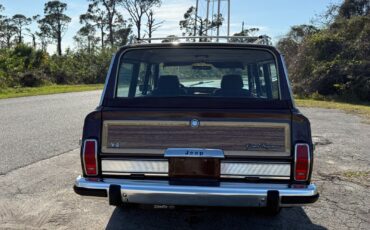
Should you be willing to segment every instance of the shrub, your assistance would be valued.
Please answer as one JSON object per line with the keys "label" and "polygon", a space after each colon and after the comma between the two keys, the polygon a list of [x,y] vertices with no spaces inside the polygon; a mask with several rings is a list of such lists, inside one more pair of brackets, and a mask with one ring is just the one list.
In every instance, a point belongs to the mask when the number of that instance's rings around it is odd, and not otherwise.
{"label": "shrub", "polygon": [[306,35],[300,42],[294,41],[294,38],[287,37],[279,41],[278,46],[285,52],[288,69],[289,69],[293,92],[300,96],[311,96],[314,94],[324,95],[326,97],[336,98],[340,97],[344,100],[363,100],[370,101],[370,39],[370,15],[364,16],[354,16],[348,19],[346,18],[337,17],[334,22],[326,28],[312,34]]}
{"label": "shrub", "polygon": [[20,82],[21,86],[26,87],[38,87],[44,85],[48,83],[48,81],[46,77],[43,72],[38,71],[36,72],[28,72],[22,75],[20,79]]}

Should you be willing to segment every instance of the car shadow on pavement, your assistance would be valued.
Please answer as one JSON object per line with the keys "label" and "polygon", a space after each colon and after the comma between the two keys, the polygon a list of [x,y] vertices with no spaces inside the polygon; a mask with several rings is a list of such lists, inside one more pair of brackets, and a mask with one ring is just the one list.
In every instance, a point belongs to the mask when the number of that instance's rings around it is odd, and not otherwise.
{"label": "car shadow on pavement", "polygon": [[327,229],[323,227],[313,224],[305,212],[301,207],[296,207],[283,209],[279,215],[274,217],[268,215],[259,209],[239,209],[223,208],[201,209],[177,209],[173,210],[163,209],[137,208],[130,209],[120,208],[115,209],[106,227],[107,230],[116,229],[201,229],[229,229],[316,229]]}

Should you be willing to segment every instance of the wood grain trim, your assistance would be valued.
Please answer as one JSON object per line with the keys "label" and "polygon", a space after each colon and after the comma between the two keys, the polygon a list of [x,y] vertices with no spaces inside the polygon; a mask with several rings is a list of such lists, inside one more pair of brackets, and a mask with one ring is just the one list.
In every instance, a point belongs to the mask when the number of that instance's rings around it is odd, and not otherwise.
{"label": "wood grain trim", "polygon": [[[107,120],[103,122],[102,139],[102,153],[107,153],[138,154],[163,155],[165,151],[164,149],[126,149],[122,148],[120,149],[108,148],[107,144],[108,136],[108,129],[109,125],[117,125],[140,126],[181,126],[186,127],[190,126],[190,121],[167,121],[163,120],[159,121],[149,120]],[[279,128],[284,128],[285,136],[285,152],[280,154],[284,156],[289,156],[291,151],[290,152],[291,142],[290,125],[287,123],[259,122],[238,122],[216,121],[201,121],[200,126],[217,127],[256,127]],[[261,156],[261,151],[225,151],[225,156]],[[276,152],[272,153],[264,152],[263,155],[266,156],[273,156],[280,155]]]}
{"label": "wood grain trim", "polygon": [[108,129],[109,125],[117,125],[138,126],[182,126],[184,127],[189,126],[189,121],[163,121],[143,120],[106,120],[103,122],[102,139],[102,152],[108,152],[108,151],[113,153],[112,150],[116,150],[117,149],[112,149],[107,147],[108,133]]}

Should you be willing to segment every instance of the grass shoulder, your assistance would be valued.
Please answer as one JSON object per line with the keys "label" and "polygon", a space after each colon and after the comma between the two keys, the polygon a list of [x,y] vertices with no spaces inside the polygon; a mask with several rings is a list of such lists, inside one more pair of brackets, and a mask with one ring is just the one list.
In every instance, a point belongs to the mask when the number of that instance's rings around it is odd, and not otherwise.
{"label": "grass shoulder", "polygon": [[306,98],[298,98],[300,99],[295,99],[295,101],[298,107],[315,107],[319,108],[336,109],[342,110],[348,113],[359,115],[365,118],[366,119],[366,123],[370,122],[370,103],[360,102],[347,102],[333,101],[321,100]]}
{"label": "grass shoulder", "polygon": [[38,87],[30,87],[8,88],[4,88],[0,89],[0,99],[10,98],[41,95],[56,94],[60,93],[77,92],[99,90],[103,89],[103,84],[89,84],[85,85],[50,85]]}

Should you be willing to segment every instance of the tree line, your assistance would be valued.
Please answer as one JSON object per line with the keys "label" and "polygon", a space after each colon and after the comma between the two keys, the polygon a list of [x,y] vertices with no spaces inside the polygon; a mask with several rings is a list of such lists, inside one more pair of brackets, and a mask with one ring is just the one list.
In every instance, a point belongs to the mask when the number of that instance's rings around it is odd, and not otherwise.
{"label": "tree line", "polygon": [[[151,38],[153,34],[164,22],[157,19],[155,11],[161,4],[161,0],[87,0],[87,11],[79,16],[81,27],[73,38],[77,45],[73,50],[67,49],[62,54],[62,41],[71,19],[66,13],[68,5],[60,1],[50,1],[44,4],[44,16],[37,15],[30,17],[19,14],[8,17],[3,15],[5,8],[0,5],[0,88],[9,87],[37,86],[47,84],[103,83],[111,57],[116,48],[127,43],[130,36],[134,36],[139,39],[146,37]],[[339,5],[330,5],[325,13],[316,18],[316,22],[311,24],[293,26],[289,32],[276,43],[277,47],[285,56],[294,93],[299,96],[306,97],[328,97],[336,99],[370,100],[370,2],[366,0],[345,0]],[[223,15],[214,15],[209,18],[203,18],[196,14],[196,8],[192,6],[183,14],[183,19],[179,21],[179,27],[184,36],[204,36],[198,41],[208,41],[207,36],[224,23]],[[233,36],[252,36],[259,32],[259,28],[244,28],[244,22],[241,30]],[[57,48],[56,54],[50,55],[46,50],[51,43],[55,44]],[[254,42],[249,39],[237,37],[229,40],[233,42]],[[169,35],[165,41],[176,41],[176,35]],[[37,30],[31,31],[31,24],[37,24]],[[25,44],[26,37],[30,38],[31,43]],[[128,18],[123,17],[122,12],[127,12]]]}
{"label": "tree line", "polygon": [[[68,48],[63,54],[63,38],[72,19],[66,13],[68,5],[61,1],[55,0],[44,3],[43,15],[26,16],[22,14],[16,14],[12,16],[4,16],[5,7],[0,4],[0,88],[11,87],[36,86],[55,83],[60,84],[93,83],[103,83],[111,56],[116,48],[127,43],[129,36],[136,32],[135,38],[140,39],[145,36],[150,38],[163,22],[157,20],[155,10],[162,4],[161,0],[87,0],[87,9],[79,18],[81,27],[73,38],[76,44],[76,48],[72,50]],[[50,55],[47,51],[49,44],[56,44],[56,54]],[[130,17],[125,19],[123,12],[127,12]],[[28,44],[26,40],[32,41]]]}
{"label": "tree line", "polygon": [[320,98],[327,97],[336,99],[370,101],[370,1],[366,0],[345,0],[342,4],[329,6],[327,12],[317,18],[315,24],[293,26],[288,34],[277,43],[277,47],[284,53],[292,84],[294,93],[302,97],[312,96]]}
{"label": "tree line", "polygon": [[[109,64],[112,55],[118,47],[126,44],[130,36],[140,39],[144,37],[151,38],[154,32],[158,30],[164,22],[157,19],[155,11],[162,5],[162,0],[86,0],[87,4],[86,12],[78,16],[81,27],[73,38],[77,46],[72,50],[68,48],[63,53],[63,37],[66,32],[71,21],[71,17],[66,14],[68,5],[61,1],[55,0],[44,3],[43,15],[26,16],[22,14],[17,14],[9,17],[4,15],[5,7],[0,4],[0,88],[13,87],[33,87],[48,84],[70,84],[103,83]],[[214,15],[214,20],[207,20],[196,15],[194,6],[184,13],[184,20],[179,21],[179,26],[185,35],[204,35],[204,31],[210,31],[222,25],[223,19],[222,15]],[[49,44],[56,44],[56,54],[51,55],[47,51]],[[130,16],[125,18],[123,12]]]}
{"label": "tree line", "polygon": [[[74,38],[80,48],[84,48],[90,51],[96,48],[103,49],[107,46],[113,47],[125,44],[134,27],[136,27],[136,36],[139,40],[142,36],[143,24],[145,22],[146,31],[147,36],[151,37],[153,33],[160,25],[155,18],[154,9],[161,5],[161,0],[86,0],[88,4],[86,12],[80,16],[80,22],[82,26]],[[1,30],[0,35],[0,48],[11,48],[18,44],[24,43],[24,36],[32,37],[32,47],[41,49],[46,52],[47,47],[50,42],[54,42],[57,46],[57,55],[62,56],[62,42],[63,36],[67,29],[71,19],[66,13],[67,8],[67,4],[56,0],[45,3],[44,8],[44,16],[37,15],[29,17],[22,14],[18,14],[8,17],[1,14],[5,10],[4,6],[0,5],[0,26]],[[33,23],[37,24],[38,29],[32,32],[29,26]],[[122,12],[126,11],[130,16],[130,18],[124,18]]]}

